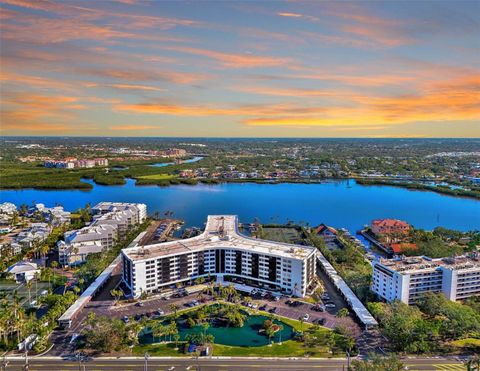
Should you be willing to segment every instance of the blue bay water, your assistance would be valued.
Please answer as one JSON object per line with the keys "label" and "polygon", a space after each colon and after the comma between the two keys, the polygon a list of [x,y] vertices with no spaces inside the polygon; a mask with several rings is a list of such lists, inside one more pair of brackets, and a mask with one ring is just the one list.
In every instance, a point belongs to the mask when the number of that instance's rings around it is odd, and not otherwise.
{"label": "blue bay water", "polygon": [[35,202],[53,206],[58,203],[71,211],[85,206],[86,202],[93,205],[101,201],[138,202],[146,203],[150,214],[156,211],[163,213],[168,210],[174,211],[174,217],[184,219],[187,226],[203,226],[208,214],[237,214],[242,222],[251,222],[257,216],[262,223],[284,223],[289,220],[317,225],[323,222],[331,226],[348,228],[353,233],[376,218],[400,218],[420,228],[429,229],[439,226],[466,231],[480,228],[480,201],[472,199],[452,197],[431,192],[406,190],[398,187],[382,186],[361,186],[352,181],[333,181],[320,184],[276,184],[228,183],[217,185],[180,185],[167,187],[149,186],[135,186],[135,180],[128,179],[125,186],[103,186],[94,184],[94,188],[90,191],[76,190],[0,190],[0,202],[10,201],[17,205]]}

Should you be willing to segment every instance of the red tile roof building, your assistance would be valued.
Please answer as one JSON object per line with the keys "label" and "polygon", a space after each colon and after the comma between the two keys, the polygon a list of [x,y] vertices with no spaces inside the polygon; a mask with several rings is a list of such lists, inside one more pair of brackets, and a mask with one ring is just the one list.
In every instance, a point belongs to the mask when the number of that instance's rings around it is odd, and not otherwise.
{"label": "red tile roof building", "polygon": [[397,255],[405,252],[408,251],[416,250],[417,249],[417,245],[414,243],[393,243],[389,245],[393,253]]}
{"label": "red tile roof building", "polygon": [[377,219],[372,221],[371,228],[372,232],[376,235],[407,235],[410,230],[410,225],[403,221],[395,219]]}

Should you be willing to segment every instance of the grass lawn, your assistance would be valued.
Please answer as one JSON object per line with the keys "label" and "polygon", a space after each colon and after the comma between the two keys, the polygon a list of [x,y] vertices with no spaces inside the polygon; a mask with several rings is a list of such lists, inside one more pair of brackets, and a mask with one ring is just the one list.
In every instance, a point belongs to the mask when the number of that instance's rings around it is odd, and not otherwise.
{"label": "grass lawn", "polygon": [[161,173],[162,174],[156,174],[140,176],[138,177],[139,179],[158,180],[169,180],[175,178],[175,176],[173,175]]}
{"label": "grass lawn", "polygon": [[282,242],[286,243],[297,244],[302,243],[303,239],[300,232],[296,228],[292,227],[275,227],[263,226],[262,230],[264,234],[264,238],[268,240]]}
{"label": "grass lawn", "polygon": [[462,339],[454,341],[453,340],[450,344],[455,347],[460,348],[479,348],[480,350],[480,339],[472,338],[465,338],[467,339]]}
{"label": "grass lawn", "polygon": [[306,355],[313,357],[327,357],[331,356],[327,346],[307,347],[301,342],[293,340],[288,340],[280,344],[276,343],[270,346],[250,347],[234,347],[217,344],[214,344],[213,355],[216,356],[240,356],[263,357],[277,356],[280,357],[289,357],[291,356],[302,357]]}
{"label": "grass lawn", "polygon": [[[187,355],[175,349],[175,343],[160,343],[158,344],[138,345],[133,348],[133,354],[140,355],[147,353],[152,356],[174,356],[183,357]],[[180,341],[178,344],[180,349],[182,347],[182,343]]]}
{"label": "grass lawn", "polygon": [[[237,347],[218,344],[214,344],[213,352],[213,356],[234,356],[257,357],[268,357],[272,356],[285,357],[295,356],[300,357],[307,355],[311,357],[328,357],[333,356],[328,351],[328,346],[305,347],[303,343],[293,340],[289,340],[278,344],[276,343],[271,346],[247,347]],[[189,355],[180,351],[182,348],[182,342],[179,342],[179,350],[175,350],[175,343],[150,344],[146,345],[138,345],[133,348],[133,354],[142,355],[146,352],[153,356],[172,356],[185,357]]]}

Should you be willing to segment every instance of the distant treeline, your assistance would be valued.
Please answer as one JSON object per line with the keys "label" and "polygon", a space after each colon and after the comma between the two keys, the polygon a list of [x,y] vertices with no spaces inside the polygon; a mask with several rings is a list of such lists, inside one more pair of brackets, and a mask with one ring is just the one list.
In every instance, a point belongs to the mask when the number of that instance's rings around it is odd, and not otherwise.
{"label": "distant treeline", "polygon": [[395,181],[387,180],[379,180],[361,179],[357,179],[356,182],[362,185],[384,185],[400,187],[415,190],[421,190],[430,191],[434,192],[453,196],[466,197],[480,199],[480,192],[474,190],[452,189],[446,186],[433,186],[420,183],[399,182]]}

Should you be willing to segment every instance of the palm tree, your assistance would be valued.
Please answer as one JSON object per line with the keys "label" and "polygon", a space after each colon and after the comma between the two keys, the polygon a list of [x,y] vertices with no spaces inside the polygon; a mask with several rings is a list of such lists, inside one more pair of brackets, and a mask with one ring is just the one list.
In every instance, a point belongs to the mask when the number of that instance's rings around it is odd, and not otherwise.
{"label": "palm tree", "polygon": [[303,332],[303,326],[304,320],[302,315],[301,317],[299,317],[301,332]]}
{"label": "palm tree", "polygon": [[333,353],[334,348],[336,344],[335,335],[333,333],[329,333],[328,337],[327,338],[327,345],[331,353]]}
{"label": "palm tree", "polygon": [[32,283],[30,279],[29,281],[27,281],[25,285],[26,285],[28,292],[29,303],[31,303],[31,293]]}
{"label": "palm tree", "polygon": [[477,354],[468,359],[465,363],[465,364],[467,367],[467,371],[480,371],[480,355]]}
{"label": "palm tree", "polygon": [[208,322],[203,322],[201,326],[202,326],[204,332],[204,336],[206,336],[206,333],[208,329],[210,326]]}
{"label": "palm tree", "polygon": [[176,319],[177,315],[177,310],[178,312],[179,306],[177,304],[173,303],[169,305],[169,309],[174,313],[174,319]]}
{"label": "palm tree", "polygon": [[178,342],[180,338],[180,334],[179,336],[178,332],[173,335],[173,336],[175,343],[175,349],[178,349]]}
{"label": "palm tree", "polygon": [[156,338],[160,338],[165,335],[166,330],[166,326],[163,325],[162,322],[158,321],[156,321],[151,328],[152,332],[152,335],[154,339]]}
{"label": "palm tree", "polygon": [[110,292],[110,294],[113,298],[114,296],[115,301],[114,305],[117,305],[118,302],[123,295],[124,294],[122,290],[120,289],[112,289]]}

